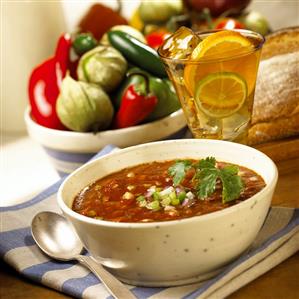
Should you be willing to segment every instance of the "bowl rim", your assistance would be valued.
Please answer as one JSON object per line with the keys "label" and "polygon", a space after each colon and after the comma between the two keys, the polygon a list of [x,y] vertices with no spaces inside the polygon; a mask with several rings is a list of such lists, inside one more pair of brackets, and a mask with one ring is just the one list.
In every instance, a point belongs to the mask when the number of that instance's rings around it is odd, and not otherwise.
{"label": "bowl rim", "polygon": [[[62,137],[65,136],[71,136],[81,138],[88,136],[87,135],[100,137],[117,133],[129,133],[138,130],[146,130],[164,123],[166,120],[180,116],[184,113],[181,108],[162,118],[146,123],[125,128],[104,130],[95,133],[91,132],[79,132],[68,130],[59,130],[46,127],[39,124],[32,119],[30,106],[27,106],[24,112],[24,120],[28,127],[34,127],[40,131],[49,133],[53,135],[57,135]],[[186,127],[186,122],[185,125]]]}
{"label": "bowl rim", "polygon": [[[147,228],[171,226],[181,223],[187,223],[197,221],[204,221],[222,216],[238,211],[244,206],[248,205],[258,197],[262,198],[263,195],[275,188],[278,178],[278,171],[274,162],[267,155],[256,149],[249,146],[228,141],[207,139],[179,139],[177,140],[167,140],[151,142],[128,147],[103,156],[84,164],[67,177],[60,186],[57,193],[57,203],[63,213],[82,222],[93,225],[100,226],[118,228],[122,229],[127,228],[142,229]],[[185,142],[206,143],[224,145],[236,147],[240,147],[242,149],[253,152],[261,156],[269,165],[273,174],[272,180],[260,191],[251,197],[239,203],[221,210],[206,214],[168,221],[157,221],[145,223],[135,222],[116,222],[91,218],[77,213],[67,206],[63,199],[62,194],[64,187],[73,176],[85,168],[89,167],[89,165],[98,163],[103,160],[109,155],[109,158],[119,155],[119,154],[142,149],[142,148],[157,144],[172,144],[183,143]]]}

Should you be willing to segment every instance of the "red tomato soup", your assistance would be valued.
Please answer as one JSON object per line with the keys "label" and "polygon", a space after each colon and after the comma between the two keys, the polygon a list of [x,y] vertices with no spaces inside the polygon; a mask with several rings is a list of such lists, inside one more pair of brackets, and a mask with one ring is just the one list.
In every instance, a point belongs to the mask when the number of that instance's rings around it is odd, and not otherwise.
{"label": "red tomato soup", "polygon": [[251,197],[265,187],[265,183],[262,177],[253,171],[242,166],[209,160],[208,160],[197,160],[189,159],[147,163],[125,169],[109,175],[96,181],[79,192],[73,202],[72,209],[81,214],[92,218],[118,222],[145,222],[168,221],[202,215],[227,208]]}

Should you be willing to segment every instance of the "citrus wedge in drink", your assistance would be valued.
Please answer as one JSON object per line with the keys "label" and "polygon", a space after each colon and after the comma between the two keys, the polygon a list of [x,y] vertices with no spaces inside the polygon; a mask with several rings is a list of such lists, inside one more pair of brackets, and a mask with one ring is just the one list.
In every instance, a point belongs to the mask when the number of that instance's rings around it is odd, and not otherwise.
{"label": "citrus wedge in drink", "polygon": [[233,114],[239,110],[245,102],[247,95],[247,85],[245,80],[236,73],[228,72],[220,72],[218,73],[213,73],[208,75],[202,79],[197,83],[196,88],[194,100],[199,109],[203,111],[207,115],[214,118],[222,118],[227,117]]}
{"label": "citrus wedge in drink", "polygon": [[227,31],[223,31],[217,32],[209,36],[202,41],[197,46],[193,51],[191,55],[191,60],[198,60],[203,57],[206,59],[224,59],[233,56],[237,55],[241,55],[253,49],[253,46],[249,39],[243,36],[239,32],[231,31]]}
{"label": "citrus wedge in drink", "polygon": [[[256,65],[255,60],[257,63],[258,58],[253,55],[254,46],[250,40],[238,32],[226,30],[214,33],[203,39],[192,52],[190,59],[190,63],[186,65],[184,72],[184,82],[189,93],[194,97],[195,88],[197,82],[206,76],[211,73],[216,73],[221,71],[226,72],[232,72],[240,74],[245,79],[246,77],[248,88],[251,92],[254,87],[256,74]],[[252,59],[254,63],[247,63],[247,65],[251,65],[255,69],[244,68],[242,62],[242,60],[246,55],[246,60]]]}

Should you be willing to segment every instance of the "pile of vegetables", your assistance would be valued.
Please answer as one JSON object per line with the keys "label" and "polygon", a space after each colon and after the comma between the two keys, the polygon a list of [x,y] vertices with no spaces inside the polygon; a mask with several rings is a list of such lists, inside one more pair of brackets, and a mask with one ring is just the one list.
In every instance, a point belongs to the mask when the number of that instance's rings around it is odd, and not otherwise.
{"label": "pile of vegetables", "polygon": [[251,1],[247,0],[166,0],[162,1],[156,0],[150,1],[142,1],[136,10],[130,22],[131,25],[139,30],[143,31],[148,42],[152,46],[156,48],[160,45],[168,34],[177,30],[181,26],[191,27],[194,31],[212,29],[248,29],[259,33],[266,36],[270,31],[270,27],[266,18],[260,13],[256,11],[249,11],[247,8]]}
{"label": "pile of vegetables", "polygon": [[270,30],[267,20],[257,12],[245,12],[250,0],[225,0],[221,1],[191,0],[155,0],[151,1],[141,1],[130,20],[126,20],[120,13],[100,3],[92,5],[87,13],[78,24],[77,34],[62,34],[58,41],[54,55],[39,65],[32,71],[29,81],[29,95],[32,117],[39,124],[49,128],[61,130],[70,130],[82,132],[95,132],[107,129],[123,128],[158,119],[164,117],[180,108],[180,104],[172,84],[168,79],[161,61],[156,50],[170,34],[182,26],[190,27],[194,30],[213,29],[249,29],[266,35]]}
{"label": "pile of vegetables", "polygon": [[96,31],[97,40],[92,32],[85,32],[79,31],[75,34],[62,34],[57,43],[55,54],[33,70],[29,80],[29,95],[32,117],[39,124],[49,128],[61,130],[71,130],[81,132],[97,132],[102,130],[124,128],[155,120],[162,118],[179,109],[180,105],[174,89],[168,78],[163,65],[155,49],[148,45],[144,35],[139,31],[131,26],[121,23],[113,26],[105,32]]}

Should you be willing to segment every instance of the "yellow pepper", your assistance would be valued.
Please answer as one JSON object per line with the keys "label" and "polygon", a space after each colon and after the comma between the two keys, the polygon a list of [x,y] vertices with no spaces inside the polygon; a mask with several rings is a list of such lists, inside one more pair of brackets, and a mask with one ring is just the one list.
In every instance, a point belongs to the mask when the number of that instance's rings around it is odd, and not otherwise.
{"label": "yellow pepper", "polygon": [[136,9],[132,15],[131,19],[129,21],[129,25],[140,31],[142,31],[144,27],[144,24],[141,19],[140,16],[138,9]]}

